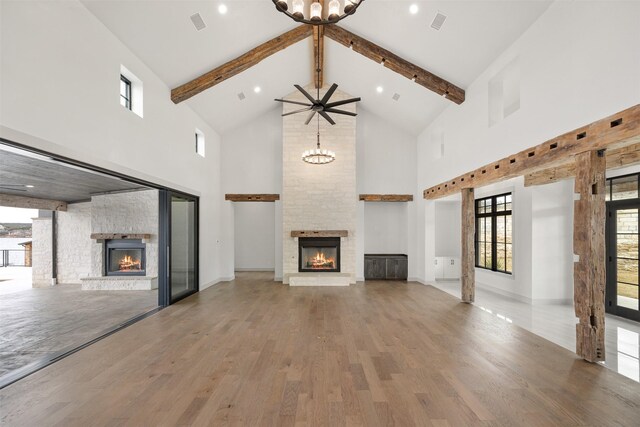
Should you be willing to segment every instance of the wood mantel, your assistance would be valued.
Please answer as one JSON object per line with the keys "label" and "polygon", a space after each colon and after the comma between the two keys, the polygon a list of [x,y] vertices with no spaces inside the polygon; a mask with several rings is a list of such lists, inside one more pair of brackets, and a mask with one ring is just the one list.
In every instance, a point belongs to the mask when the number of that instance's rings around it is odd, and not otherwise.
{"label": "wood mantel", "polygon": [[348,237],[348,230],[291,230],[291,237]]}
{"label": "wood mantel", "polygon": [[123,240],[136,239],[149,240],[152,235],[150,234],[143,234],[137,233],[139,234],[111,233],[92,233],[90,237],[94,240],[110,240],[114,239]]}

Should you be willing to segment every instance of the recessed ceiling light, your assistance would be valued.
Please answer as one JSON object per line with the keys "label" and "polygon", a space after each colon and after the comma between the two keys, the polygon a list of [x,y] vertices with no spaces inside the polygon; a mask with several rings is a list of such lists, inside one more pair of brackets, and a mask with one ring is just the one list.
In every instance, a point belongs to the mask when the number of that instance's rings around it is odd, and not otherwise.
{"label": "recessed ceiling light", "polygon": [[254,88],[254,92],[256,93],[260,93],[261,91],[261,87],[257,86],[255,87]]}
{"label": "recessed ceiling light", "polygon": [[228,7],[224,4],[220,4],[218,7],[218,12],[223,15],[227,13],[228,9]]}
{"label": "recessed ceiling light", "polygon": [[383,93],[384,89],[382,86],[378,86],[376,89],[377,93]]}
{"label": "recessed ceiling light", "polygon": [[419,9],[419,8],[417,4],[412,4],[409,9],[409,12],[414,15],[418,13]]}

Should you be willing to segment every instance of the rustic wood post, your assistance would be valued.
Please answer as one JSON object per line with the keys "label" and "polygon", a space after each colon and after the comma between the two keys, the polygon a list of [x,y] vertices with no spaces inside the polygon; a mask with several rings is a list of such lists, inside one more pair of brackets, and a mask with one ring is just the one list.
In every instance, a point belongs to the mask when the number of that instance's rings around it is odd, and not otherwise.
{"label": "rustic wood post", "polygon": [[475,234],[475,200],[473,188],[466,188],[461,191],[462,199],[462,218],[461,247],[462,251],[461,264],[461,298],[463,302],[468,303],[474,302],[475,296],[475,244],[474,240]]}
{"label": "rustic wood post", "polygon": [[606,161],[603,150],[579,153],[575,157],[576,168],[575,191],[580,198],[574,202],[574,231],[573,238],[574,252],[579,258],[574,264],[574,306],[579,322],[576,326],[576,353],[587,361],[594,362],[605,360],[604,336],[605,329],[605,286],[606,282],[605,265],[605,179]]}

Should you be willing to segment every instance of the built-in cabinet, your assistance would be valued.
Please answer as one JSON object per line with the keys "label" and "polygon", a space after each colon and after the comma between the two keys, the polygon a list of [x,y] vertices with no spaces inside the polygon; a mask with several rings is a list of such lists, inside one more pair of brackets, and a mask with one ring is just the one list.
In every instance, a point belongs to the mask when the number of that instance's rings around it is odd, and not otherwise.
{"label": "built-in cabinet", "polygon": [[408,272],[408,264],[407,255],[401,254],[366,254],[365,257],[364,270],[365,280],[407,280]]}
{"label": "built-in cabinet", "polygon": [[434,261],[435,265],[435,280],[452,280],[459,279],[461,274],[460,262],[460,258],[448,257],[436,257]]}

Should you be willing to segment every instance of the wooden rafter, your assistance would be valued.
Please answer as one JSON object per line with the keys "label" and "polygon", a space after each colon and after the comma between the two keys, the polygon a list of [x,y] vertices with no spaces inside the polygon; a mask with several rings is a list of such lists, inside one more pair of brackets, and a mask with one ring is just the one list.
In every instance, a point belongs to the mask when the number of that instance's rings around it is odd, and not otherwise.
{"label": "wooden rafter", "polygon": [[190,98],[205,90],[210,88],[244,71],[257,64],[266,58],[312,35],[313,31],[312,26],[308,25],[301,25],[264,43],[242,55],[202,75],[191,81],[175,88],[171,92],[171,98],[173,102],[177,104]]}
{"label": "wooden rafter", "polygon": [[559,166],[566,163],[577,154],[591,150],[614,149],[640,143],[640,104],[592,123],[520,152],[424,190],[423,195],[425,199],[436,199],[457,193],[463,188],[476,188],[494,183],[503,180],[534,173],[541,170]]}
{"label": "wooden rafter", "polygon": [[280,200],[280,194],[225,194],[225,200],[235,202],[274,202]]}
{"label": "wooden rafter", "polygon": [[323,67],[324,63],[324,26],[319,25],[314,27],[313,33],[314,51],[314,57],[313,78],[316,90],[322,88],[324,81],[324,71]]}
{"label": "wooden rafter", "polygon": [[335,25],[328,25],[325,29],[325,35],[331,39],[349,48],[378,63],[383,63],[385,67],[412,80],[430,90],[448,99],[457,104],[461,104],[465,99],[465,91],[440,77],[400,57],[392,52],[369,41],[355,34]]}
{"label": "wooden rafter", "polygon": [[[525,175],[525,186],[530,186],[548,184],[571,178],[576,175],[576,168],[575,159],[572,158],[571,161],[560,166],[546,169],[540,171]],[[640,144],[633,144],[628,146],[616,149],[609,150],[605,151],[606,165],[607,170],[630,166],[640,164]]]}

